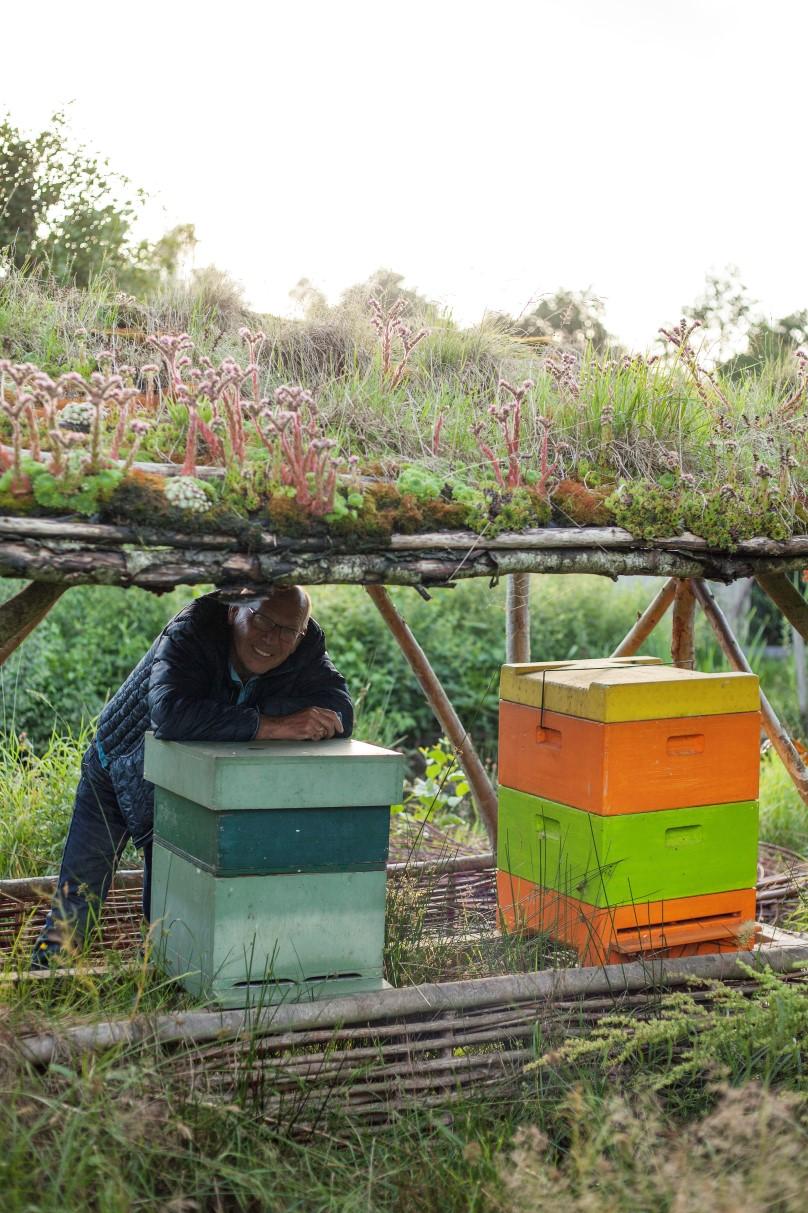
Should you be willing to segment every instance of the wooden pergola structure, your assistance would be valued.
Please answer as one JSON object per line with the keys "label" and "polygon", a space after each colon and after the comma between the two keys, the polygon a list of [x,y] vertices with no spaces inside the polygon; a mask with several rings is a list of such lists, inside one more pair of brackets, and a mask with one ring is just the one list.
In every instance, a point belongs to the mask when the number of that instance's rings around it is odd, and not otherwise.
{"label": "wooden pergola structure", "polygon": [[[538,1024],[543,1041],[590,1029],[616,1008],[652,1014],[663,991],[685,989],[708,1004],[717,982],[731,982],[735,991],[754,994],[753,969],[767,969],[803,984],[807,941],[767,924],[761,946],[749,954],[640,959],[637,963],[573,969],[564,967],[392,988],[370,995],[252,1011],[183,1011],[59,1025],[17,1039],[19,1058],[36,1067],[114,1048],[157,1050],[177,1089],[208,1101],[233,1103],[245,1083],[261,1095],[264,1120],[303,1135],[318,1132],[324,1119],[383,1127],[406,1107],[435,1108],[474,1096],[513,1100],[521,1091]],[[260,534],[248,547],[234,536],[190,534],[53,519],[0,518],[0,575],[28,583],[0,608],[0,663],[6,660],[70,585],[140,586],[159,593],[181,584],[215,584],[223,595],[247,586],[259,593],[275,583],[362,584],[390,628],[457,754],[494,847],[498,804],[490,778],[424,651],[388,594],[387,585],[409,585],[423,594],[466,577],[507,578],[506,660],[530,661],[528,584],[531,573],[556,572],[663,576],[666,580],[613,655],[633,655],[670,608],[673,612],[671,661],[683,667],[693,666],[695,607],[703,609],[733,669],[749,671],[748,663],[707,582],[753,577],[800,635],[808,639],[808,605],[786,574],[808,565],[808,535],[782,543],[753,539],[731,555],[711,550],[695,535],[643,542],[616,528],[542,529],[489,539],[468,533],[397,535],[357,553],[325,540]],[[493,853],[387,866],[392,888],[418,886],[433,934],[461,950],[475,921],[464,897],[477,884],[493,918]],[[0,926],[24,948],[36,913],[54,881],[0,881]],[[141,872],[119,873],[105,918],[121,955],[140,937],[138,900]],[[763,726],[806,804],[808,797],[808,768],[765,697],[761,696]],[[781,898],[795,889],[795,874],[784,869],[758,886],[758,915],[768,924],[766,897]],[[112,971],[104,963],[96,968],[5,976],[8,983]]]}
{"label": "wooden pergola structure", "polygon": [[[247,544],[235,535],[182,533],[142,527],[105,525],[62,519],[0,517],[0,576],[27,580],[27,586],[0,607],[0,664],[7,659],[69,586],[83,584],[138,586],[161,594],[181,584],[215,584],[222,594],[247,587],[259,593],[276,584],[362,584],[397,641],[465,771],[474,798],[493,845],[496,839],[497,801],[493,785],[464,726],[422,648],[387,593],[386,585],[409,585],[427,597],[430,588],[449,586],[467,577],[507,578],[506,660],[530,661],[528,579],[534,573],[594,573],[614,578],[629,575],[665,576],[666,582],[612,655],[633,655],[672,605],[673,613],[671,660],[686,669],[694,663],[694,619],[697,604],[704,611],[732,668],[750,673],[748,661],[706,582],[753,577],[799,635],[808,641],[808,604],[786,575],[808,565],[808,535],[781,542],[760,538],[740,543],[732,554],[711,549],[703,539],[686,533],[668,539],[640,540],[618,528],[543,528],[489,538],[468,532],[395,535],[357,549],[325,537],[292,538],[261,532]],[[763,727],[804,801],[808,804],[808,767],[765,696],[761,695]]]}

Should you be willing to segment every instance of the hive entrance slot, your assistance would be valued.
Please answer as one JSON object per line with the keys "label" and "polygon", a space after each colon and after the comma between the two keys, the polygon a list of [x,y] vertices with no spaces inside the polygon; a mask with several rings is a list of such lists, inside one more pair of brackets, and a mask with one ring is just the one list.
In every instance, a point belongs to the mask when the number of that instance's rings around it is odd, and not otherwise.
{"label": "hive entrance slot", "polygon": [[616,936],[634,935],[646,931],[685,928],[697,926],[708,926],[713,923],[730,925],[734,922],[742,922],[742,916],[740,911],[710,915],[706,915],[685,919],[667,920],[660,917],[646,923],[636,923],[628,927],[617,928]]}
{"label": "hive entrance slot", "polygon": [[269,978],[238,981],[233,983],[233,988],[258,987],[295,987],[305,982],[318,982],[342,979],[354,979],[361,978],[362,973],[350,971],[306,976],[298,979],[280,978]]}

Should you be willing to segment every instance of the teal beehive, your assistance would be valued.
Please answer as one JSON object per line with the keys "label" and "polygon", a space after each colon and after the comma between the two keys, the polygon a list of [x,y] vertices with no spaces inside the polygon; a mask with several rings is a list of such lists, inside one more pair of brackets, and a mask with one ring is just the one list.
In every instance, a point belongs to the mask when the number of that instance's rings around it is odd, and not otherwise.
{"label": "teal beehive", "polygon": [[390,806],[402,798],[403,759],[400,754],[358,741],[216,743],[159,741],[147,736],[145,775],[156,787],[151,916],[160,963],[190,991],[228,1007],[381,988],[385,890]]}

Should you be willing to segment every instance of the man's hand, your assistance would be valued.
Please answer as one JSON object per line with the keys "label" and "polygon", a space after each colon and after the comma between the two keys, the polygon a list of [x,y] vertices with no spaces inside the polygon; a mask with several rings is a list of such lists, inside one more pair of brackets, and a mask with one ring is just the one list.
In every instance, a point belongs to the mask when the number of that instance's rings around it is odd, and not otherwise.
{"label": "man's hand", "polygon": [[310,707],[290,715],[274,717],[262,715],[256,739],[300,740],[321,740],[331,738],[344,732],[340,716],[332,710],[316,707]]}

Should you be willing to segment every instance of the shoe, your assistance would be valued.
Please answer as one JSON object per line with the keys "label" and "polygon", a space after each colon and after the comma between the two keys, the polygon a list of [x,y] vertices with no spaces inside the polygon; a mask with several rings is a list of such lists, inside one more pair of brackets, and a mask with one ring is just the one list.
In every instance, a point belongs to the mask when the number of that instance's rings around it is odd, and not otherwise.
{"label": "shoe", "polygon": [[63,949],[59,943],[45,939],[38,939],[35,945],[30,962],[30,969],[36,971],[49,970],[54,960],[63,954]]}

